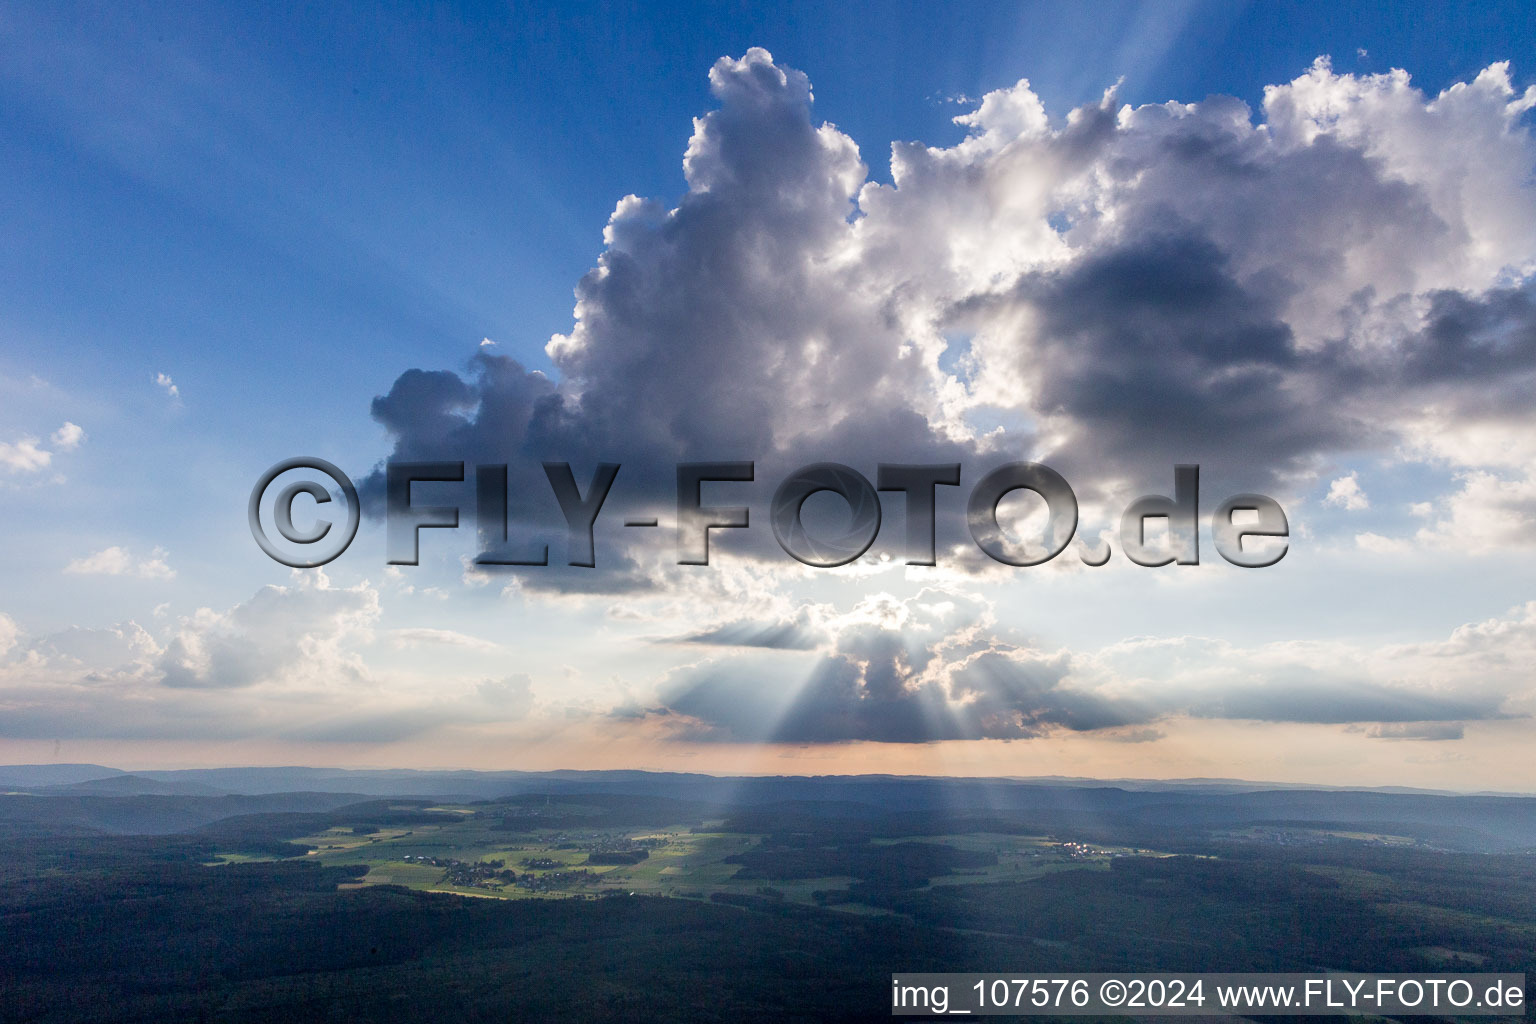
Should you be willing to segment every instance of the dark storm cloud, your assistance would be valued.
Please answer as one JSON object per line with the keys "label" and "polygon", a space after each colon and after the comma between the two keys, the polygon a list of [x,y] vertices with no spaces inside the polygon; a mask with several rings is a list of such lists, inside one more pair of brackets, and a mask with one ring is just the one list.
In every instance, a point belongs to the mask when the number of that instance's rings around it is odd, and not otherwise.
{"label": "dark storm cloud", "polygon": [[1067,656],[1027,657],[1015,652],[987,652],[953,668],[947,687],[934,679],[919,679],[901,651],[902,639],[891,635],[883,646],[865,645],[863,661],[847,653],[822,657],[803,678],[786,667],[775,670],[744,657],[689,670],[675,679],[649,716],[676,720],[677,739],[809,743],[855,741],[914,743],[969,739],[1030,739],[1061,731],[1098,734],[1121,741],[1152,741],[1160,735],[1148,726],[1160,720],[1177,717],[1333,725],[1370,724],[1369,735],[1380,738],[1459,739],[1464,722],[1506,719],[1500,696],[1443,695],[1346,679],[1300,679],[1294,670],[1257,683],[1237,684],[1218,694],[1149,688],[1138,698],[1101,694],[1075,679]]}
{"label": "dark storm cloud", "polygon": [[1296,471],[1319,452],[1361,441],[1362,428],[1344,409],[1330,406],[1325,382],[1308,379],[1313,361],[1297,352],[1292,332],[1280,316],[1276,301],[1235,281],[1227,257],[1206,238],[1184,234],[1140,237],[1065,270],[1025,279],[1003,303],[1024,305],[1041,318],[1035,345],[1019,356],[1027,361],[1039,413],[1064,420],[1068,436],[1048,461],[1079,481],[1098,475],[1166,486],[1176,463],[1198,463],[1206,474],[1245,472],[1252,488],[1273,486],[1276,476]]}
{"label": "dark storm cloud", "polygon": [[886,625],[864,620],[835,630],[822,652],[810,659],[788,653],[746,653],[680,670],[667,682],[653,708],[630,713],[665,723],[674,738],[695,741],[806,743],[860,741],[907,743],[980,739],[1029,739],[1062,732],[1092,733],[1124,743],[1157,740],[1157,722],[1178,718],[1369,726],[1370,736],[1447,739],[1466,722],[1506,719],[1505,696],[1486,687],[1451,693],[1421,686],[1385,684],[1301,663],[1235,655],[1219,644],[1188,649],[1190,675],[1165,671],[1160,682],[1124,680],[1100,659],[998,644],[991,629],[974,629],[986,619],[982,605],[956,607],[937,618],[924,618],[916,609],[936,607],[934,594],[903,605],[913,616],[888,616]]}
{"label": "dark storm cloud", "polygon": [[1401,374],[1407,384],[1431,385],[1444,381],[1507,385],[1523,378],[1527,384],[1532,371],[1536,369],[1536,300],[1530,286],[1496,289],[1476,298],[1452,291],[1434,292],[1426,325],[1406,351]]}
{"label": "dark storm cloud", "polygon": [[1458,722],[1433,722],[1431,723],[1393,723],[1374,726],[1367,730],[1367,735],[1373,738],[1384,739],[1400,739],[1430,741],[1456,741],[1464,738],[1464,726]]}
{"label": "dark storm cloud", "polygon": [[781,650],[814,650],[828,639],[824,632],[801,620],[770,622],[738,620],[688,634],[670,641],[676,643],[731,647],[750,647]]}
{"label": "dark storm cloud", "polygon": [[1147,723],[1152,713],[1134,702],[1111,699],[1081,690],[1069,678],[1069,661],[1062,656],[1040,660],[988,651],[955,668],[948,689],[938,681],[917,676],[934,655],[890,630],[840,638],[836,653],[818,658],[805,678],[790,677],[745,657],[689,670],[673,681],[653,715],[682,717],[678,738],[801,743],[855,741],[915,743],[963,739],[1036,737],[1059,728],[1084,732]]}
{"label": "dark storm cloud", "polygon": [[1366,722],[1389,723],[1450,722],[1501,718],[1502,696],[1483,694],[1442,694],[1391,687],[1348,678],[1334,678],[1310,668],[1299,666],[1277,671],[1257,686],[1235,687],[1218,695],[1190,700],[1186,708],[1193,717],[1331,724]]}
{"label": "dark storm cloud", "polygon": [[1393,381],[1396,394],[1439,407],[1449,423],[1502,423],[1517,431],[1531,425],[1536,389],[1536,284],[1528,283],[1519,286],[1493,289],[1476,297],[1449,290],[1433,293],[1424,326],[1397,351],[1381,355],[1371,367],[1377,378]]}

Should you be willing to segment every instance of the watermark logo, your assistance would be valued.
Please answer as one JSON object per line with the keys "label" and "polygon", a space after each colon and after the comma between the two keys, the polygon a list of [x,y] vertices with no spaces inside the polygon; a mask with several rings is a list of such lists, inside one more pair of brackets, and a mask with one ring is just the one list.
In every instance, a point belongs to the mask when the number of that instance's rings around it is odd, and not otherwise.
{"label": "watermark logo", "polygon": [[[936,565],[937,488],[961,485],[961,464],[878,464],[875,483],[848,465],[824,462],[805,466],[779,482],[770,502],[769,522],[775,539],[788,555],[805,565],[824,569],[848,564],[866,553],[879,535],[882,519],[880,491],[904,495],[906,565]],[[274,560],[295,568],[314,568],[338,558],[354,540],[362,513],[355,484],[332,463],[312,456],[281,461],[260,476],[248,500],[248,521],[257,544]],[[994,561],[1019,568],[1045,564],[1065,552],[1077,532],[1079,507],[1075,493],[1061,474],[1037,462],[1013,462],[991,470],[976,483],[966,501],[966,525],[975,545]],[[1120,549],[1139,566],[1199,565],[1199,466],[1177,465],[1174,474],[1174,494],[1141,496],[1126,508],[1119,526]],[[464,462],[388,462],[384,473],[387,562],[399,566],[419,564],[420,530],[459,528],[460,506],[415,504],[411,488],[418,483],[464,483],[467,469]],[[751,528],[749,507],[703,504],[703,485],[755,484],[755,462],[678,463],[675,538],[678,565],[708,565],[710,531]],[[1289,550],[1289,524],[1281,505],[1263,494],[1245,493],[1223,499],[1210,516],[1211,538],[1219,555],[1234,566],[1260,568],[1277,564]],[[622,467],[618,463],[600,463],[584,491],[566,462],[544,462],[542,468],[567,526],[569,566],[597,568],[594,528]],[[549,545],[538,543],[517,551],[511,543],[507,464],[474,466],[474,502],[481,566],[549,566]],[[1038,538],[1023,539],[1008,532],[999,521],[999,509],[1006,496],[1021,490],[1032,492],[1045,502],[1046,518]],[[823,492],[836,495],[848,508],[847,526],[831,533],[809,529],[803,512],[808,499]],[[1078,541],[1078,556],[1085,565],[1102,566],[1111,559],[1110,544]],[[295,523],[294,505],[303,495],[316,504],[314,523],[302,529]],[[1166,543],[1149,543],[1148,523],[1166,521]],[[655,516],[625,519],[625,527],[659,528]],[[280,481],[303,469],[328,477],[326,485],[312,479]],[[340,522],[324,516],[340,498]]]}
{"label": "watermark logo", "polygon": [[[361,506],[357,490],[350,478],[331,462],[313,457],[296,457],[279,462],[264,473],[252,490],[248,504],[248,522],[256,542],[268,556],[285,565],[296,568],[314,568],[332,561],[347,549],[355,537],[360,522]],[[292,515],[293,505],[300,494],[308,495],[318,505],[332,503],[330,489],[312,480],[300,480],[285,484],[277,494],[273,506],[273,520],[277,533],[296,551],[306,551],[305,557],[299,557],[280,546],[265,532],[260,515],[264,496],[280,476],[302,469],[313,470],[325,475],[340,491],[345,509],[345,524],[332,536],[333,522],[321,518],[309,530],[300,530],[295,526]]]}

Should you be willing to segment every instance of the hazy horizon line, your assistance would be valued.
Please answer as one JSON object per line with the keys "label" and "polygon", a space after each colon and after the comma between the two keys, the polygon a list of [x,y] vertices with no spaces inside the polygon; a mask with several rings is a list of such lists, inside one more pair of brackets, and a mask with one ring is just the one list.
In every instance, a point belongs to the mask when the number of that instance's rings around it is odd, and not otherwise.
{"label": "hazy horizon line", "polygon": [[[225,764],[193,766],[124,768],[92,762],[32,762],[0,765],[0,774],[9,769],[95,768],[119,775],[160,774],[238,771],[300,771],[344,774],[405,773],[420,775],[510,775],[537,776],[561,774],[683,776],[727,781],[742,779],[871,780],[1080,784],[1110,786],[1120,783],[1178,786],[1235,786],[1248,788],[1345,792],[1371,792],[1428,795],[1536,798],[1536,790],[1508,790],[1437,788],[1406,786],[1329,784],[1276,780],[1194,776],[1161,778],[1129,776],[1104,777],[1071,775],[1033,775],[1029,776],[906,774],[883,772],[849,774],[776,773],[681,771],[646,768],[601,768],[495,769],[439,767],[351,767],[293,764]],[[62,785],[77,785],[97,779],[85,779]]]}

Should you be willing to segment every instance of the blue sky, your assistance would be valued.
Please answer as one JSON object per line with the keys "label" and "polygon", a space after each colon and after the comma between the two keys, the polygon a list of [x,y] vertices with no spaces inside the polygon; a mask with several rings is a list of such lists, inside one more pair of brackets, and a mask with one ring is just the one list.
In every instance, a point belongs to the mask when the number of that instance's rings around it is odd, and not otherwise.
{"label": "blue sky", "polygon": [[225,4],[191,15],[148,6],[22,8],[7,14],[4,185],[9,194],[4,302],[14,329],[68,332],[74,349],[128,372],[112,353],[182,365],[190,383],[238,370],[264,377],[289,357],[313,367],[316,396],[346,378],[371,395],[392,378],[377,356],[417,364],[489,334],[537,364],[546,336],[569,325],[571,284],[591,266],[613,201],[625,194],[675,198],[683,189],[677,154],[709,97],[704,71],[718,56],[759,45],[814,74],[819,114],[861,142],[875,177],[884,177],[888,140],[958,141],[954,100],[1029,80],[1049,111],[1061,114],[1123,78],[1122,99],[1133,104],[1227,93],[1257,105],[1265,85],[1289,80],[1324,53],[1343,71],[1406,67],[1430,93],[1530,48],[1536,21],[1527,4],[1428,7],[1406,20],[1395,5],[1235,4],[1098,4],[1090,19],[1079,5],[968,4],[963,16],[940,5],[639,5],[635,8],[465,6],[391,12],[335,4],[282,15]]}
{"label": "blue sky", "polygon": [[[1378,76],[1406,69],[1420,106],[1503,60],[1512,104],[1536,78],[1524,63],[1536,26],[1529,4],[1454,6],[1251,4],[873,5],[395,8],[330,5],[305,9],[19,6],[0,18],[0,443],[34,440],[53,457],[0,478],[9,703],[19,724],[0,739],[16,761],[49,755],[211,763],[237,738],[241,758],[580,768],[597,736],[623,765],[769,769],[784,755],[916,770],[1034,774],[1070,760],[1074,774],[1253,774],[1302,778],[1312,769],[1282,757],[1234,760],[1248,729],[1296,732],[1362,780],[1530,789],[1497,751],[1520,742],[1529,695],[1508,687],[1451,723],[1499,733],[1483,763],[1460,765],[1467,744],[1361,741],[1383,723],[1331,713],[1246,717],[1189,695],[1209,670],[1125,669],[1116,646],[1134,639],[1238,645],[1242,679],[1262,689],[1329,665],[1361,684],[1455,691],[1458,675],[1423,666],[1444,655],[1381,646],[1447,644],[1468,623],[1522,623],[1532,564],[1522,539],[1529,465],[1502,433],[1523,429],[1517,414],[1469,412],[1478,373],[1364,398],[1354,441],[1232,437],[1215,481],[1281,489],[1301,532],[1286,563],[1255,575],[1210,564],[1188,579],[1127,568],[1050,580],[790,579],[753,567],[708,600],[670,579],[630,605],[460,578],[470,541],[432,541],[429,562],[406,578],[386,577],[376,524],[329,570],[313,631],[258,615],[266,587],[299,604],[304,583],[260,555],[244,526],[245,493],[263,468],[291,454],[323,454],[361,479],[390,452],[427,451],[411,424],[389,431],[369,410],[412,367],[473,377],[480,342],[567,387],[580,360],[545,350],[557,333],[598,352],[606,340],[573,332],[573,290],[608,251],[603,229],[628,194],[681,210],[693,201],[682,158],[700,119],[726,105],[709,69],[761,46],[777,68],[804,72],[815,92],[809,123],[834,125],[868,167],[855,203],[868,224],[857,256],[889,284],[884,252],[934,239],[884,225],[878,204],[912,201],[911,224],[944,197],[893,184],[889,144],[916,140],[999,180],[977,224],[1010,230],[1005,159],[961,149],[990,130],[1015,131],[1012,113],[956,125],[990,94],[1024,106],[1023,78],[1056,132],[1118,82],[1115,108],[1236,96],[1263,125],[1265,88],[1299,81],[1327,54],[1342,148],[1356,147],[1377,184],[1274,160],[1275,181],[1335,182],[1337,232],[1378,231],[1377,249],[1330,239],[1360,300],[1307,281],[1301,246],[1290,293],[1214,219],[1201,234],[1264,315],[1296,294],[1347,319],[1319,327],[1294,310],[1277,313],[1303,362],[1340,336],[1362,354],[1380,337],[1430,338],[1433,295],[1452,292],[1487,310],[1515,308],[1535,256],[1528,114],[1458,113],[1427,129]],[[913,602],[929,586],[979,601],[1014,662],[1080,658],[1060,687],[1137,704],[1119,733],[1064,725],[1071,708],[1014,736],[921,734],[901,743],[856,730],[828,745],[757,736],[687,710],[705,662],[674,639],[730,599],[771,619],[808,615],[819,638],[805,654],[735,652],[726,674],[814,677],[806,658],[864,664],[844,648],[867,618],[931,653],[949,642],[879,613],[877,597]],[[1150,241],[1151,226],[1068,238],[1074,262],[1024,251],[978,257],[968,284],[934,284],[928,314],[997,300],[996,267],[1042,283]],[[1124,416],[1090,416],[1085,376],[1019,383],[1008,423],[1040,425],[1063,409],[1083,465],[1122,466]],[[173,660],[216,640],[271,653],[281,664],[240,684],[174,686]],[[1466,172],[1435,157],[1489,139],[1506,148],[1479,162],[1508,217],[1445,191]],[[284,648],[313,653],[388,708],[365,722],[342,714],[346,686],[291,675]],[[146,716],[137,731],[62,724],[97,690]],[[1172,168],[1135,139],[1162,131],[1149,114],[1096,174],[1137,161]],[[510,697],[502,710],[405,698],[432,688],[474,696],[484,684]],[[1227,180],[1193,178],[1217,210],[1257,201]],[[1172,486],[1163,448],[1146,449],[1147,478],[1121,473],[1124,487]],[[1446,254],[1403,276],[1377,261],[1423,244]],[[505,736],[559,736],[513,765],[499,752]],[[1467,518],[1473,499],[1491,494],[1516,525]],[[1476,351],[1515,395],[1527,367]],[[1276,652],[1265,644],[1352,644],[1351,653]],[[960,254],[994,243],[959,226],[946,238]],[[1352,473],[1366,497],[1359,508],[1329,488]],[[1151,209],[1117,197],[1131,224],[1153,224]],[[1054,187],[1061,202],[1081,201],[1085,175]],[[835,339],[850,325],[830,318],[803,328]],[[1290,468],[1242,465],[1284,449]],[[1321,384],[1305,373],[1279,387],[1290,395]],[[1067,389],[1050,409],[1017,397]],[[930,683],[963,705],[954,673]],[[1002,415],[976,391],[969,416]],[[1434,437],[1462,437],[1461,455],[1434,448]],[[50,439],[68,421],[84,439]],[[96,651],[103,631],[126,651]],[[226,717],[271,723],[240,731]]]}

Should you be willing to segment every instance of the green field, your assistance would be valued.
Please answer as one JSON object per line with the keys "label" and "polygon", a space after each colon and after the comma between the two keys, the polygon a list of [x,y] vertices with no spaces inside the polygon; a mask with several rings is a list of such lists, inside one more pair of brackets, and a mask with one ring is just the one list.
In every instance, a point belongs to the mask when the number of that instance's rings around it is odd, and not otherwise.
{"label": "green field", "polygon": [[[759,877],[737,878],[742,868],[726,859],[759,845],[761,836],[715,830],[723,823],[670,827],[510,830],[471,807],[444,805],[428,808],[441,822],[360,832],[346,824],[293,839],[312,848],[307,857],[327,865],[366,865],[369,872],[350,887],[393,885],[418,890],[502,899],[592,898],[616,892],[706,899],[715,894],[770,895],[805,905],[817,903],[814,893],[847,890],[856,880],[847,874],[767,881]],[[1106,870],[1113,857],[1157,854],[1120,847],[1087,847],[1044,837],[985,833],[878,838],[874,845],[922,842],[997,855],[997,864],[960,870],[932,879],[932,887],[1026,880],[1062,870]],[[498,861],[521,878],[532,879],[532,886],[488,880],[456,885],[447,864],[454,861],[467,865]],[[593,847],[645,844],[649,856],[635,864],[595,864],[588,861]],[[854,902],[837,904],[837,909],[858,914],[876,909]],[[220,858],[229,862],[262,859],[241,854]]]}

